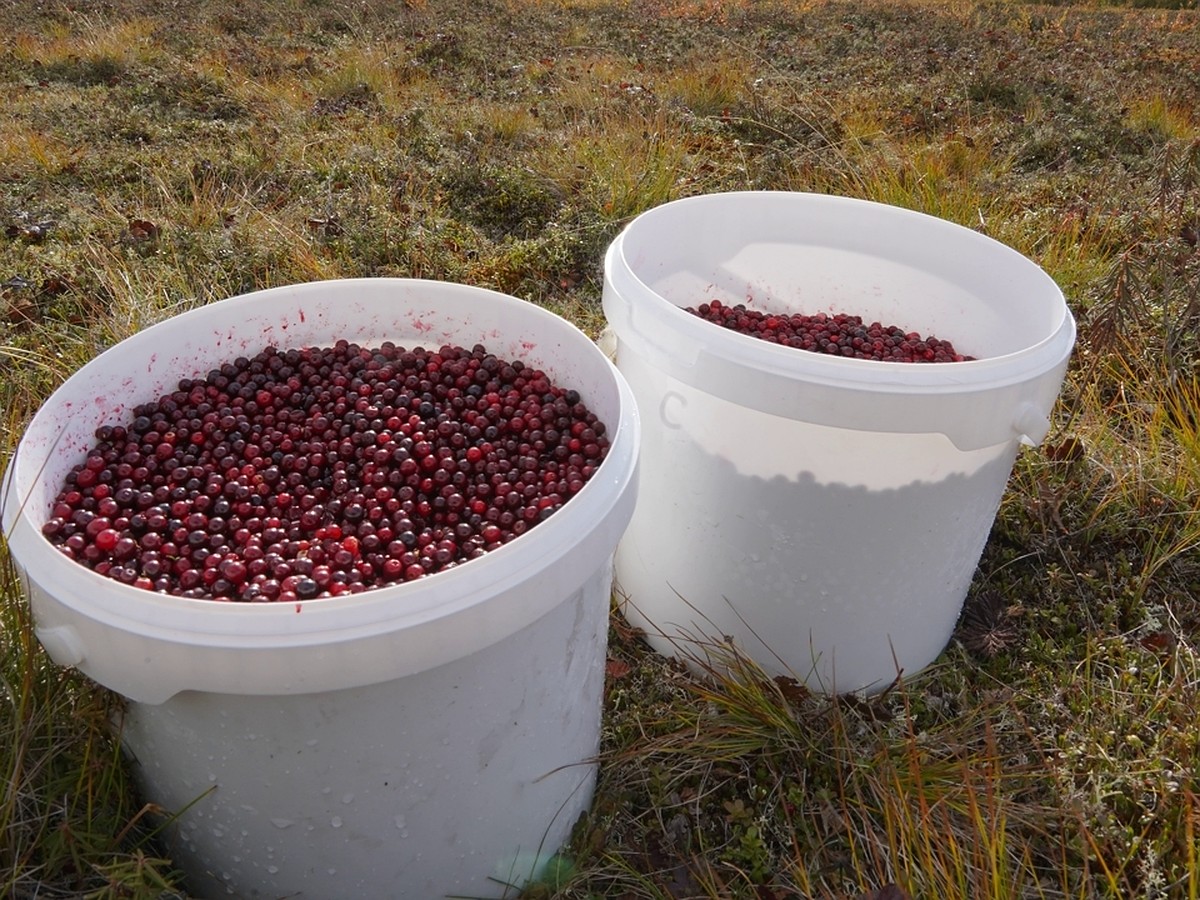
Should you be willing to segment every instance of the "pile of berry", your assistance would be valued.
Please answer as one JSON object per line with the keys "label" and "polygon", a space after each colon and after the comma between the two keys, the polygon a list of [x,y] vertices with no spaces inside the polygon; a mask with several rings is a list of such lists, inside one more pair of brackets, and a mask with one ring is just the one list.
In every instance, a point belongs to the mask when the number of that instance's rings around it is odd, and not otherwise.
{"label": "pile of berry", "polygon": [[123,583],[190,598],[244,601],[291,601],[345,594],[418,578],[455,566],[501,546],[549,517],[583,487],[608,452],[606,429],[575,392],[554,385],[544,372],[491,355],[483,346],[404,349],[389,343],[372,350],[342,341],[331,347],[264,351],[222,366],[201,380],[181,380],[176,391],[136,408],[126,426],[101,426],[84,462],[69,474],[42,532],[69,557]]}
{"label": "pile of berry", "polygon": [[717,325],[760,339],[798,349],[845,357],[878,361],[917,363],[928,362],[958,362],[975,359],[958,353],[948,341],[875,322],[864,324],[861,317],[847,314],[782,315],[757,311],[740,304],[732,307],[714,300],[685,310]]}

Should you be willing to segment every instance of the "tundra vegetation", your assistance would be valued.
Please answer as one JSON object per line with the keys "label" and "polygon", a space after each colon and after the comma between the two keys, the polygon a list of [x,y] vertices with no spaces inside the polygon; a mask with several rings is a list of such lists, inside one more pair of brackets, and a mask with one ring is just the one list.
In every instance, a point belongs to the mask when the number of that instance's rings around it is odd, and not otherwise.
{"label": "tundra vegetation", "polygon": [[[79,0],[0,7],[0,460],[6,460],[40,402],[87,359],[133,332],[182,310],[257,288],[340,276],[405,276],[454,280],[513,292],[600,333],[601,254],[623,225],[646,208],[687,195],[733,189],[815,191],[878,200],[943,217],[1003,241],[1038,262],[1062,287],[1081,330],[1048,440],[1020,454],[952,643],[933,665],[876,696],[815,696],[794,680],[768,678],[731,647],[708,648],[722,666],[703,679],[650,652],[613,610],[600,777],[594,806],[543,881],[511,893],[531,898],[1193,898],[1200,896],[1200,551],[1200,15],[1193,6],[1041,5],[969,0],[482,0],[277,0],[147,4],[123,0]],[[0,894],[15,897],[155,898],[186,893],[156,834],[161,812],[137,797],[108,722],[120,699],[50,662],[37,644],[10,558],[0,553]]]}

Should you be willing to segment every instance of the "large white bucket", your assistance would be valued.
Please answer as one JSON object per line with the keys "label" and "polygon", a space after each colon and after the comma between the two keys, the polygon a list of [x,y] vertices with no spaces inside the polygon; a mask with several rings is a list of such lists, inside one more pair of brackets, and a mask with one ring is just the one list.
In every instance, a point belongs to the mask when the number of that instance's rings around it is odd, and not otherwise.
{"label": "large white bucket", "polygon": [[[592,795],[599,738],[612,554],[635,503],[639,424],[628,385],[591,340],[566,321],[517,298],[466,286],[417,280],[369,279],[315,283],[263,291],[212,304],[150,328],[100,355],[61,386],[33,419],[6,474],[2,524],[32,607],[37,634],[55,662],[73,666],[129,699],[121,733],[148,798],[181,815],[169,832],[169,848],[197,896],[381,897],[510,896],[563,844]],[[610,429],[611,452],[588,484],[545,523],[485,556],[427,579],[359,594],[287,604],[224,604],[150,593],[112,581],[64,559],[39,533],[63,478],[91,443],[96,426],[125,422],[131,408],[248,351],[327,344],[342,338],[371,347],[389,339],[406,346],[484,343],[492,353],[538,365],[562,386],[574,388]]]}
{"label": "large white bucket", "polygon": [[[780,191],[706,195],[666,204],[636,218],[611,245],[605,258],[604,310],[616,338],[616,363],[632,387],[643,418],[642,483],[636,512],[616,554],[616,576],[628,616],[661,652],[689,656],[729,637],[768,672],[794,675],[821,691],[876,690],[931,663],[949,640],[1022,441],[1034,445],[1044,437],[1074,341],[1075,325],[1057,285],[1031,261],[996,241],[945,221],[898,208],[845,198]],[[712,299],[775,311],[849,313],[945,339],[978,361],[918,365],[845,359],[775,345],[714,326],[682,310]]]}

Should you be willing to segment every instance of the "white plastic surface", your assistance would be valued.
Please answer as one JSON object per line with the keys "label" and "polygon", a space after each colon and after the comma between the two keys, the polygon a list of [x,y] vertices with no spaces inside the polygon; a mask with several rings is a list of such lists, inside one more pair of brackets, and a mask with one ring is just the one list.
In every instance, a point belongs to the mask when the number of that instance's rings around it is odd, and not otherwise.
{"label": "white plastic surface", "polygon": [[535,622],[476,653],[395,681],[327,693],[271,697],[182,692],[161,705],[131,704],[124,715],[123,744],[138,760],[134,771],[146,794],[168,809],[188,811],[162,837],[173,861],[187,870],[189,895],[213,898],[368,898],[517,897],[515,886],[532,877],[569,838],[572,826],[590,803],[596,772],[611,570],[607,564],[590,574],[581,588]]}
{"label": "white plastic surface", "polygon": [[[532,304],[499,293],[456,284],[408,279],[362,279],[311,283],[262,291],[208,305],[153,326],[101,354],[64,383],[31,421],[6,474],[3,495],[3,529],[32,603],[36,626],[55,660],[77,666],[93,679],[135,701],[159,703],[183,689],[235,694],[305,694],[387,681],[437,666],[495,643],[545,614],[609,559],[633,507],[639,426],[628,385],[590,339],[568,322]],[[540,527],[480,559],[424,580],[360,594],[291,604],[223,604],[156,594],[121,584],[69,562],[39,533],[64,476],[83,457],[99,424],[124,424],[132,407],[173,389],[180,378],[203,376],[215,365],[266,346],[299,347],[343,339],[370,345],[391,339],[404,346],[483,343],[494,353],[540,366],[560,384],[575,388],[610,429],[612,450],[595,477],[553,517],[554,527]],[[83,657],[59,660],[55,650],[69,645]]]}
{"label": "white plastic surface", "polygon": [[[568,838],[574,822],[591,801],[598,749],[613,552],[635,506],[640,425],[629,386],[593,342],[563,319],[513,297],[460,285],[395,278],[324,282],[269,290],[216,303],[146,330],[98,357],[63,384],[32,421],[4,478],[3,524],[17,569],[30,597],[37,632],[50,656],[127,697],[121,735],[147,799],[180,816],[166,830],[173,861],[187,873],[190,893],[202,897],[511,897]],[[271,343],[295,348],[342,339],[372,345],[390,339],[406,346],[484,343],[494,353],[544,368],[558,384],[576,389],[610,429],[611,452],[584,489],[539,527],[477,560],[427,579],[357,595],[287,604],[225,604],[153,594],[120,584],[67,560],[39,534],[57,487],[101,423],[125,422],[130,408],[219,363]]]}
{"label": "white plastic surface", "polygon": [[[881,432],[940,431],[964,451],[990,446],[1018,437],[1035,444],[1044,434],[1075,338],[1075,325],[1060,290],[1042,269],[1004,244],[943,220],[890,206],[832,196],[779,192],[740,192],[693,197],[656,207],[635,219],[610,246],[605,261],[604,313],[623,343],[664,371],[701,390],[763,412],[841,428]],[[713,298],[778,312],[848,313],[951,340],[959,351],[978,360],[954,365],[900,365],[803,353],[729,331],[721,331],[682,310]],[[1021,414],[1026,404],[1044,413],[1041,421]]]}
{"label": "white plastic surface", "polygon": [[[1074,341],[1074,323],[1060,291],[1040,268],[1010,248],[949,222],[879,204],[822,195],[761,192],[708,195],[666,204],[636,218],[611,245],[605,259],[604,310],[617,340],[616,363],[630,383],[643,418],[642,485],[633,519],[617,550],[616,573],[628,617],[649,632],[651,645],[667,654],[703,653],[703,643],[731,636],[746,654],[771,673],[790,674],[823,691],[880,690],[901,672],[911,676],[935,659],[950,638],[1020,446],[1043,439]],[[714,298],[774,311],[850,313],[947,339],[977,362],[913,365],[834,358],[774,345],[714,326],[682,310]]]}

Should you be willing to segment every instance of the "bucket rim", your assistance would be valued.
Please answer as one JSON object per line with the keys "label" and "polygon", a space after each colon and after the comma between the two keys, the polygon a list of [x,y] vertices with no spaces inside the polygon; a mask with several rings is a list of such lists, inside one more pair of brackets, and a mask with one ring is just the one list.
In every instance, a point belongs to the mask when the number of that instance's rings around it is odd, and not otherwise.
{"label": "bucket rim", "polygon": [[[572,385],[594,400],[602,391],[614,410],[605,420],[610,436],[610,452],[587,483],[545,522],[483,556],[425,578],[340,596],[281,603],[230,603],[151,592],[115,581],[64,557],[40,532],[48,510],[25,508],[42,477],[41,455],[22,461],[24,439],[16,446],[0,482],[3,531],[27,596],[36,597],[31,585],[53,584],[53,595],[35,601],[35,626],[50,632],[64,625],[74,630],[57,655],[69,657],[78,632],[105,628],[164,647],[242,651],[283,651],[419,632],[426,626],[444,631],[454,621],[517,594],[554,590],[554,585],[581,583],[609,558],[631,516],[636,486],[640,424],[631,390],[618,369],[583,331],[567,320],[527,300],[481,287],[431,279],[358,278],[324,280],[264,289],[220,300],[169,318],[135,334],[105,351],[123,353],[131,370],[140,358],[128,355],[131,343],[138,352],[149,352],[167,329],[187,328],[254,303],[321,296],[322,292],[369,289],[382,298],[391,287],[456,295],[460,302],[486,301],[492,316],[519,323],[525,335],[540,327],[574,357],[587,357],[586,369],[600,380],[590,386]],[[517,606],[485,616],[495,631],[473,636],[463,643],[487,645],[500,640],[566,598],[558,595],[549,602],[516,599]],[[131,689],[90,671],[86,662],[79,667],[102,683],[136,699],[158,702],[192,684]],[[34,417],[64,415],[54,404],[66,386],[87,378],[102,353],[72,374],[43,404]],[[455,649],[416,648],[428,658],[416,670],[463,655]],[[113,654],[93,646],[78,649],[81,656]],[[352,681],[362,685],[396,676],[392,674]],[[57,451],[53,445],[40,452],[50,459]],[[412,667],[398,662],[398,671],[407,675]],[[385,333],[378,341],[397,339]],[[296,345],[312,345],[302,337]],[[551,587],[538,586],[539,577]]]}
{"label": "bucket rim", "polygon": [[[801,374],[807,380],[833,384],[850,384],[882,392],[919,390],[930,393],[975,390],[982,384],[992,385],[1022,382],[1055,368],[1075,344],[1076,324],[1060,287],[1040,266],[1011,247],[984,234],[930,214],[885,203],[837,195],[809,192],[767,190],[717,192],[695,195],[664,203],[639,214],[624,227],[605,252],[604,279],[619,291],[634,291],[639,300],[650,303],[657,320],[687,339],[704,345],[709,353],[745,367],[783,375]],[[626,250],[627,242],[638,237],[640,231],[660,225],[659,219],[674,216],[695,216],[698,208],[728,203],[809,204],[815,210],[825,206],[859,210],[878,216],[889,216],[992,252],[1034,279],[1055,303],[1056,320],[1053,328],[1039,340],[1013,352],[951,363],[912,364],[838,357],[779,345],[713,325],[667,299],[642,278]],[[615,323],[622,318],[618,310],[605,311]]]}

